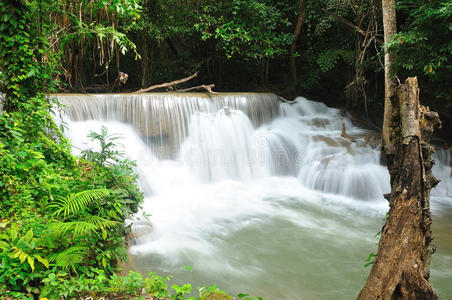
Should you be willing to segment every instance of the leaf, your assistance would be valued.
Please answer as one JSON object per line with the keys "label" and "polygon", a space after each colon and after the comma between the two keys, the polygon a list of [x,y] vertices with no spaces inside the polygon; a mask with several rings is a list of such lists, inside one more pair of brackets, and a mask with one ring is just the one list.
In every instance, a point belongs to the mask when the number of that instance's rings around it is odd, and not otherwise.
{"label": "leaf", "polygon": [[105,269],[107,264],[107,263],[104,257],[102,259],[102,264]]}
{"label": "leaf", "polygon": [[19,255],[20,262],[22,263],[27,259],[28,255],[29,254],[25,254],[27,253],[21,251]]}
{"label": "leaf", "polygon": [[22,158],[24,158],[29,154],[25,151],[20,151],[16,153],[18,154],[17,155]]}
{"label": "leaf", "polygon": [[3,241],[0,240],[0,250],[5,250],[9,248],[10,246],[7,242]]}
{"label": "leaf", "polygon": [[88,250],[88,248],[87,247],[83,247],[73,246],[64,251],[49,256],[49,262],[55,262],[57,266],[61,267],[66,270],[70,268],[74,269],[75,271],[75,266],[83,261],[83,257],[84,257]]}
{"label": "leaf", "polygon": [[14,228],[12,228],[10,232],[11,240],[13,240],[13,241],[17,238],[18,234],[16,229]]}
{"label": "leaf", "polygon": [[106,240],[107,236],[107,231],[104,229],[102,229],[102,236],[103,240]]}
{"label": "leaf", "polygon": [[26,234],[24,237],[24,240],[29,243],[33,237],[34,235],[33,231],[31,228]]}
{"label": "leaf", "polygon": [[33,273],[35,269],[34,264],[34,260],[31,256],[27,256],[27,259],[28,263],[30,266],[32,270]]}
{"label": "leaf", "polygon": [[16,252],[9,257],[13,258],[18,258],[20,256],[21,252],[22,251],[18,251]]}
{"label": "leaf", "polygon": [[56,201],[51,204],[51,207],[57,207],[57,212],[56,210],[55,215],[63,214],[65,216],[72,214],[77,213],[81,211],[85,208],[92,202],[108,196],[110,193],[108,189],[95,189],[91,190],[87,190],[77,193],[73,194],[69,194],[66,198],[60,198]]}
{"label": "leaf", "polygon": [[49,263],[47,259],[43,258],[39,255],[34,255],[35,258],[47,268],[49,268]]}

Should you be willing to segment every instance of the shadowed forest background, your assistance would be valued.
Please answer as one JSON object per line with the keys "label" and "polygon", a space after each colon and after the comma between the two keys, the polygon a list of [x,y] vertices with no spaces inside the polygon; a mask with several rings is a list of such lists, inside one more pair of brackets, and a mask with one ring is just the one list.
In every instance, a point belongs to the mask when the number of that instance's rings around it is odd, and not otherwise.
{"label": "shadowed forest background", "polygon": [[[323,101],[330,105],[355,111],[363,120],[367,116],[378,125],[382,116],[384,83],[382,46],[383,32],[380,1],[370,0],[273,1],[269,0],[187,1],[174,0],[160,1],[54,1],[32,1],[35,30],[45,36],[53,52],[61,54],[55,65],[60,70],[58,90],[76,92],[110,92],[119,71],[129,74],[127,83],[118,90],[126,92],[188,76],[198,71],[199,75],[192,85],[214,83],[217,91],[272,91],[290,99],[296,94]],[[397,53],[397,72],[401,82],[408,76],[418,76],[422,103],[441,113],[443,122],[442,137],[450,137],[452,133],[450,128],[452,105],[452,92],[450,82],[452,52],[451,3],[443,1],[403,1],[396,1],[398,33],[390,44],[390,49]],[[295,58],[295,83],[290,66],[291,56]],[[297,37],[296,32],[297,22],[301,30]]]}

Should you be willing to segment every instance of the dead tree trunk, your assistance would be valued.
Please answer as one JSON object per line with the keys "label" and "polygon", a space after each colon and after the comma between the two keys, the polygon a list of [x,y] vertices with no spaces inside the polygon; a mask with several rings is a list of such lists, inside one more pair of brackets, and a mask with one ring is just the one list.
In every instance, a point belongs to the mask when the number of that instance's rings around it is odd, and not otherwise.
{"label": "dead tree trunk", "polygon": [[390,205],[389,216],[382,230],[377,255],[366,283],[358,296],[359,300],[376,299],[421,299],[426,300],[438,298],[428,280],[430,273],[430,257],[436,249],[432,242],[430,203],[430,190],[439,182],[431,173],[433,162],[430,155],[435,151],[429,143],[433,130],[441,125],[438,114],[419,104],[419,92],[417,78],[408,78],[405,83],[398,86],[395,95],[391,97],[392,111],[390,122],[392,131],[388,141],[393,147],[387,153],[388,168],[391,176],[391,193],[385,196],[388,200]]}

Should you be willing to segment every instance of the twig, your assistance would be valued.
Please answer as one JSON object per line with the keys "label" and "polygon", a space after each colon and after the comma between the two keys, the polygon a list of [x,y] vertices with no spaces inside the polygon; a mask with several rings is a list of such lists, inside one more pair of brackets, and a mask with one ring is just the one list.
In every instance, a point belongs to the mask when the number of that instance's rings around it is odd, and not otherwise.
{"label": "twig", "polygon": [[[338,15],[323,8],[322,7],[322,11],[333,17],[344,24],[352,28],[357,32],[364,36],[368,35],[367,34],[364,30],[352,23],[346,19]],[[379,39],[375,37],[375,41],[379,44],[383,44],[383,42]]]}

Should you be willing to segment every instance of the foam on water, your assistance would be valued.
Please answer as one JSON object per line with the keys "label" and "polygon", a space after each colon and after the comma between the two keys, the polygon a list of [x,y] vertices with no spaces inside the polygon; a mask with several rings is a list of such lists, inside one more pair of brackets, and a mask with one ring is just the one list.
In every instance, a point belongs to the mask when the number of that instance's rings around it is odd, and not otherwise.
{"label": "foam on water", "polygon": [[[145,197],[142,209],[133,222],[135,239],[130,251],[142,273],[153,271],[173,274],[182,280],[191,280],[200,285],[218,283],[224,289],[261,293],[268,299],[294,299],[294,294],[309,299],[348,299],[356,295],[367,273],[361,263],[376,247],[373,237],[380,226],[388,205],[382,194],[389,192],[389,176],[385,166],[379,164],[379,149],[367,145],[366,136],[373,133],[356,126],[336,109],[299,97],[294,104],[280,103],[276,96],[253,94],[211,97],[166,95],[58,96],[68,107],[68,136],[76,147],[74,152],[96,146],[85,138],[90,130],[99,131],[101,125],[106,126],[110,133],[121,134],[123,149],[126,155],[137,161],[137,170]],[[442,181],[432,193],[432,207],[435,213],[452,209],[450,152],[437,151],[434,172]],[[357,140],[353,143],[340,136],[343,124],[349,134]],[[437,276],[443,278],[452,277],[452,265]],[[182,272],[184,264],[193,266],[194,272],[189,274]],[[142,212],[152,215],[148,220],[138,220]],[[439,257],[445,261],[449,253]]]}

